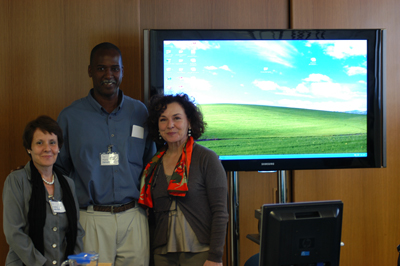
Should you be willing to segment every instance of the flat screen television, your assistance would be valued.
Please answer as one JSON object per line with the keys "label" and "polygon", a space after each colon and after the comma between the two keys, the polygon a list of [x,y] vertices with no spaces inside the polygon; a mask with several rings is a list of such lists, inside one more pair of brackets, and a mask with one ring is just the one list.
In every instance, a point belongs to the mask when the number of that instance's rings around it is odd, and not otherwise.
{"label": "flat screen television", "polygon": [[145,101],[155,94],[171,94],[186,93],[200,106],[207,124],[206,132],[197,142],[215,151],[227,171],[253,171],[352,168],[377,168],[386,166],[384,74],[385,29],[356,29],[274,30],[253,29],[249,30],[144,30]]}
{"label": "flat screen television", "polygon": [[266,204],[262,206],[261,222],[260,243],[259,266],[294,266],[298,265],[331,266],[338,266],[340,257],[343,205],[342,201],[321,201],[317,202],[292,203],[272,204]]}

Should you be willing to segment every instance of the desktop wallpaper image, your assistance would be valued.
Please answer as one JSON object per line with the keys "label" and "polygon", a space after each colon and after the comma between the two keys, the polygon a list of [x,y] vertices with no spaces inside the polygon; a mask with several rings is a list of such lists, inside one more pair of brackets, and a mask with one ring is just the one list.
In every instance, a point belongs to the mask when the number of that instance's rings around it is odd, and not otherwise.
{"label": "desktop wallpaper image", "polygon": [[164,41],[164,94],[186,93],[193,98],[202,110],[207,126],[206,131],[198,143],[214,150],[222,159],[247,158],[260,158],[335,157],[343,157],[366,156],[367,57],[367,40],[250,40],[242,41],[218,40],[200,41]]}

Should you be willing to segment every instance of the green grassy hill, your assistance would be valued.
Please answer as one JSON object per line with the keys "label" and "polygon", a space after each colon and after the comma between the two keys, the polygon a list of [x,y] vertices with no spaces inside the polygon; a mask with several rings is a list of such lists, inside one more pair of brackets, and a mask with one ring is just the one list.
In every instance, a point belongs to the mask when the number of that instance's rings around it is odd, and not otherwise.
{"label": "green grassy hill", "polygon": [[199,144],[212,149],[219,155],[274,154],[313,153],[330,153],[334,152],[343,153],[366,152],[366,115],[287,108],[252,105],[220,104],[204,104],[200,106],[207,124],[206,131],[203,135]]}

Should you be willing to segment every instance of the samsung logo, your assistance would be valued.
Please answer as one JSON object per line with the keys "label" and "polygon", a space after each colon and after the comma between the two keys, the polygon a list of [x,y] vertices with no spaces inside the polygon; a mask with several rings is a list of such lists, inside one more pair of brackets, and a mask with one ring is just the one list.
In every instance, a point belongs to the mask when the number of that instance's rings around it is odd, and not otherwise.
{"label": "samsung logo", "polygon": [[261,166],[266,166],[275,165],[275,163],[273,162],[269,162],[271,163],[261,163]]}

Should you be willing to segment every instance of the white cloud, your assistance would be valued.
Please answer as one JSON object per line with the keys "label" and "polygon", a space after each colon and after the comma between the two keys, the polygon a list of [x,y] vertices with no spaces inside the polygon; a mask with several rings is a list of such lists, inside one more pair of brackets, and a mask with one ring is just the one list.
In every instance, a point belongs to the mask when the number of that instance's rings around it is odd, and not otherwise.
{"label": "white cloud", "polygon": [[310,74],[309,77],[308,77],[303,80],[310,82],[321,82],[325,81],[326,82],[330,82],[331,80],[328,76],[321,74]]}
{"label": "white cloud", "polygon": [[205,69],[210,70],[217,70],[218,68],[214,66],[205,66]]}
{"label": "white cloud", "polygon": [[291,62],[293,60],[294,56],[299,51],[292,45],[286,41],[278,41],[280,42],[274,41],[247,41],[240,44],[246,51],[251,51],[256,53],[258,57],[265,59],[267,61],[273,62],[290,67],[294,67]]}
{"label": "white cloud", "polygon": [[220,66],[219,69],[220,69],[232,72],[233,74],[234,72],[226,65],[222,65],[224,66]]}
{"label": "white cloud", "polygon": [[310,62],[309,65],[316,65],[317,63],[316,64],[317,59],[313,57],[314,58],[310,58]]}
{"label": "white cloud", "polygon": [[344,99],[348,100],[355,96],[355,95],[346,85],[337,83],[329,82],[316,82],[310,84],[310,91],[313,96],[327,98]]}
{"label": "white cloud", "polygon": [[264,91],[275,91],[276,94],[291,96],[304,97],[312,97],[309,95],[310,89],[304,84],[300,84],[295,88],[290,88],[286,86],[282,86],[272,81],[268,81],[257,80],[253,81],[254,85]]}
{"label": "white cloud", "polygon": [[308,87],[303,83],[302,83],[298,85],[297,84],[296,90],[295,88],[296,92],[301,93],[309,93],[310,91]]}
{"label": "white cloud", "polygon": [[[354,84],[344,84],[332,82],[331,78],[325,75],[319,74],[311,74],[306,78],[302,80],[304,81],[293,88],[282,86],[275,82],[267,80],[257,80],[253,81],[254,85],[264,91],[270,91],[277,95],[282,95],[314,99],[320,99],[319,102],[324,102],[325,99],[333,102],[337,100],[340,101],[353,101],[357,99],[365,105],[365,94],[354,89],[358,86]],[[306,103],[303,101],[298,101],[302,103],[302,108],[308,108]],[[320,110],[324,109],[322,104]]]}
{"label": "white cloud", "polygon": [[342,112],[358,110],[359,111],[366,111],[365,105],[365,101],[360,99],[356,99],[349,101],[327,101],[315,102],[303,100],[295,100],[283,99],[278,102],[279,106],[284,106],[294,108],[298,108],[318,110],[331,111]]}
{"label": "white cloud", "polygon": [[347,74],[350,76],[361,74],[363,74],[363,75],[367,73],[367,69],[364,67],[350,67],[346,66]]}
{"label": "white cloud", "polygon": [[366,40],[341,40],[329,41],[323,40],[320,40],[316,41],[310,41],[310,43],[318,43],[319,45],[325,49],[325,53],[335,58],[341,59],[344,58],[352,56],[365,56],[366,54],[367,44]]}
{"label": "white cloud", "polygon": [[252,82],[254,85],[262,90],[266,91],[277,90],[280,86],[276,83],[272,81],[264,81],[256,80]]}

